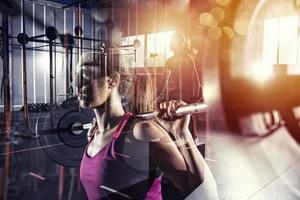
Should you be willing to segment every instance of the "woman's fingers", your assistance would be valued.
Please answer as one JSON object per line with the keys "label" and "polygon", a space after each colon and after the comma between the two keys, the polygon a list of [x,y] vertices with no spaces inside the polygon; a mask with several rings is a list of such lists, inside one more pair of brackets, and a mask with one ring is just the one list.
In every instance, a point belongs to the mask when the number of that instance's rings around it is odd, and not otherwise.
{"label": "woman's fingers", "polygon": [[176,110],[181,106],[186,104],[182,101],[170,100],[172,101],[164,102],[160,103],[159,105],[160,115],[162,119],[169,120],[173,120],[177,118],[176,114]]}
{"label": "woman's fingers", "polygon": [[176,118],[176,114],[175,112],[177,108],[176,105],[176,101],[172,100],[174,101],[170,101],[168,105],[167,113],[168,117],[170,120],[174,120]]}
{"label": "woman's fingers", "polygon": [[171,120],[172,120],[173,117],[171,112],[173,111],[171,111],[172,107],[172,102],[170,101],[169,103],[168,101],[166,113],[166,117]]}
{"label": "woman's fingers", "polygon": [[159,109],[160,113],[159,111],[159,115],[162,119],[166,119],[165,111],[166,111],[167,106],[166,102],[161,102],[159,105]]}
{"label": "woman's fingers", "polygon": [[181,100],[177,100],[176,103],[176,109],[177,109],[182,106],[185,105],[187,105],[187,103]]}

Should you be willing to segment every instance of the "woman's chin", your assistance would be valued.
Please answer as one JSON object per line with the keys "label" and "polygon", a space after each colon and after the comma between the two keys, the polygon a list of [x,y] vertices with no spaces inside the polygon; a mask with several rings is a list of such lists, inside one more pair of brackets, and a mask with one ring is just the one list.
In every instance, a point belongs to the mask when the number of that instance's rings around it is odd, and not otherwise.
{"label": "woman's chin", "polygon": [[90,107],[90,104],[79,99],[79,104],[81,108],[86,108]]}
{"label": "woman's chin", "polygon": [[87,102],[83,101],[79,96],[78,98],[80,107],[83,108],[94,108],[103,106],[105,103],[105,102],[101,100],[102,101],[91,101]]}
{"label": "woman's chin", "polygon": [[90,107],[95,108],[100,107],[104,105],[104,103],[94,102],[93,101],[90,105]]}

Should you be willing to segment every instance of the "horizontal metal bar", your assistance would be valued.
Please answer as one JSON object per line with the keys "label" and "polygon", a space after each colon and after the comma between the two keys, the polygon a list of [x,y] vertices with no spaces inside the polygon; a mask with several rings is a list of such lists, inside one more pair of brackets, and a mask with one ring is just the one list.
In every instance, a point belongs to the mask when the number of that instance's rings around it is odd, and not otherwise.
{"label": "horizontal metal bar", "polygon": [[[96,39],[83,37],[75,36],[70,36],[74,38],[74,39],[78,39],[90,41],[103,42],[107,42],[104,40]],[[63,35],[58,35],[61,36],[65,36]]]}
{"label": "horizontal metal bar", "polygon": [[[26,49],[31,50],[35,50],[40,51],[39,47],[40,48],[49,46],[48,45],[44,45],[42,46],[34,47],[30,48],[32,47],[26,47]],[[72,48],[78,49],[89,50],[94,50],[96,49],[83,47],[73,46]],[[53,44],[53,46],[58,47],[64,48],[61,43],[57,43]],[[12,46],[19,47],[21,48],[21,45],[15,44],[9,44]],[[76,53],[72,52],[74,53],[72,54],[78,54]],[[47,52],[49,51],[45,50],[43,51],[47,51]],[[60,51],[55,51],[58,52]],[[64,53],[66,52],[61,52]]]}
{"label": "horizontal metal bar", "polygon": [[29,40],[30,40],[38,38],[45,37],[47,36],[44,34],[40,34],[42,35],[38,35],[30,37],[29,36]]}
{"label": "horizontal metal bar", "polygon": [[[41,40],[36,38],[39,38],[47,36],[44,34],[40,35],[34,36],[28,38],[30,42],[36,42],[45,43],[49,43],[49,40]],[[75,39],[79,39],[88,41],[101,42],[105,42],[103,43],[107,42],[105,40],[97,39],[82,37],[76,36],[70,35],[72,36],[68,36],[73,38]],[[62,34],[59,34],[59,37],[63,37],[62,38],[66,36],[67,35]],[[17,37],[11,36],[8,37],[10,38],[17,39]]]}
{"label": "horizontal metal bar", "polygon": [[31,39],[29,37],[29,41],[32,42],[46,43],[51,43],[49,42],[51,41],[47,40],[33,39],[35,38]]}
{"label": "horizontal metal bar", "polygon": [[75,3],[68,4],[62,7],[62,9],[68,8],[74,6],[78,5],[87,1],[89,0],[80,0],[82,1],[73,2]]}

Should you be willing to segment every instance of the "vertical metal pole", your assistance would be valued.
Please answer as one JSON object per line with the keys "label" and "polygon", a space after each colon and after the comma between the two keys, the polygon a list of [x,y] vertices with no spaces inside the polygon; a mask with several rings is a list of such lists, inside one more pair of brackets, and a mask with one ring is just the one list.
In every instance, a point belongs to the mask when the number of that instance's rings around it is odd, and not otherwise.
{"label": "vertical metal pole", "polygon": [[70,40],[72,36],[70,35],[65,35],[64,38],[65,48],[66,56],[65,54],[66,60],[66,78],[65,82],[66,92],[66,99],[70,98],[69,97],[69,82],[70,78],[69,80],[70,75],[69,68],[70,58],[69,56]]}
{"label": "vertical metal pole", "polygon": [[23,76],[23,98],[24,114],[24,119],[26,124],[28,121],[28,100],[27,93],[28,95],[27,88],[27,74],[26,57],[26,45],[24,44],[22,44],[22,60]]}
{"label": "vertical metal pole", "polygon": [[297,15],[298,19],[298,23],[297,34],[297,46],[296,53],[297,51],[296,56],[296,64],[299,64],[299,43],[300,29],[300,13],[298,10],[298,17]]}
{"label": "vertical metal pole", "polygon": [[[23,42],[22,47],[22,59],[23,77],[23,99],[24,113],[24,117],[25,123],[27,123],[29,128],[28,113],[28,101],[27,80],[27,74],[26,57],[26,46],[25,42]],[[25,16],[24,12],[25,8],[24,0],[22,0],[22,20],[23,33],[26,33],[25,24]]]}
{"label": "vertical metal pole", "polygon": [[63,200],[64,183],[64,167],[60,165],[59,166],[59,175],[58,190],[58,200]]}
{"label": "vertical metal pole", "polygon": [[6,135],[4,143],[6,143],[5,148],[5,153],[7,153],[5,156],[3,174],[3,181],[2,188],[3,200],[7,200],[8,196],[8,182],[9,172],[10,156],[9,151],[10,153],[11,127],[11,114],[12,108],[10,94],[9,63],[9,47],[8,26],[8,15],[6,14],[2,14],[2,31],[3,53],[3,81],[4,87],[3,85],[4,93],[4,115],[5,129]]}
{"label": "vertical metal pole", "polygon": [[[57,101],[57,91],[56,87],[57,89],[56,73],[57,70],[55,69],[57,69],[56,64],[56,46],[54,46],[54,53],[52,62],[54,63],[53,66],[54,64],[53,69],[53,78],[54,76],[53,80],[54,78],[53,83],[53,102],[56,103]],[[56,9],[54,9],[54,24],[56,24]],[[51,104],[51,109],[53,108]]]}
{"label": "vertical metal pole", "polygon": [[[78,30],[79,28],[78,32],[78,36],[81,37],[82,37],[80,30],[81,26],[81,6],[79,3],[78,8]],[[78,53],[79,53],[78,55],[78,59],[80,59],[82,55],[82,39],[80,38],[78,38],[78,43],[79,49]],[[81,75],[81,80],[83,79],[83,75],[81,72],[80,77]],[[80,105],[79,106],[79,111],[82,111]]]}
{"label": "vertical metal pole", "polygon": [[80,192],[81,190],[81,182],[79,173],[78,172],[77,181],[77,192]]}
{"label": "vertical metal pole", "polygon": [[49,63],[50,67],[49,65],[50,69],[50,104],[53,105],[54,101],[54,97],[52,96],[54,96],[53,92],[54,84],[54,77],[55,79],[53,68],[53,45],[52,40],[49,40],[49,55],[50,61]]}
{"label": "vertical metal pole", "polygon": [[70,39],[70,44],[69,42],[70,48],[69,46],[70,54],[70,60],[68,68],[69,68],[69,72],[68,83],[69,87],[66,89],[68,89],[67,92],[69,96],[73,96],[73,86],[72,88],[73,77],[72,72],[73,74],[73,66],[72,68],[73,60],[73,45],[72,47],[73,43],[72,45],[73,38],[71,36]]}
{"label": "vertical metal pole", "polygon": [[[154,39],[155,45],[154,47],[155,51],[155,55],[157,51],[157,46],[156,42],[157,43],[156,39],[157,35],[157,0],[154,0],[154,25],[155,41]],[[157,65],[156,63],[158,59],[156,59],[157,57],[158,56],[154,55],[154,60],[153,77],[153,88],[154,94],[157,94]]]}
{"label": "vertical metal pole", "polygon": [[[79,4],[78,7],[78,27],[81,28],[82,26],[81,11],[81,4]],[[80,38],[78,38],[79,52],[79,58],[81,57],[82,53],[82,39]],[[78,36],[82,37],[82,34],[80,30]]]}
{"label": "vertical metal pole", "polygon": [[279,62],[280,58],[279,60],[280,52],[280,26],[281,22],[280,24],[280,19],[276,19],[278,20],[278,35],[277,46],[277,50],[276,54],[277,52],[276,59],[276,64],[281,64]]}

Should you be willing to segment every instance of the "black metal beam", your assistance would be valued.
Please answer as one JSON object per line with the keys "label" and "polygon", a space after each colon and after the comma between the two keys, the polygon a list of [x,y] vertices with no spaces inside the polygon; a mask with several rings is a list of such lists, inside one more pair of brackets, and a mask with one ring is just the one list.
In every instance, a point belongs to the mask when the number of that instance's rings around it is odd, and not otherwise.
{"label": "black metal beam", "polygon": [[[3,77],[2,81],[3,85],[2,85],[4,93],[4,112],[5,128],[6,134],[5,141],[3,142],[10,141],[11,129],[11,118],[12,106],[10,93],[9,62],[9,42],[8,44],[9,38],[8,31],[9,27],[8,22],[8,15],[6,14],[2,14],[2,31],[3,53]],[[3,174],[2,195],[2,199],[5,200],[8,198],[8,188],[9,168],[10,158],[9,154],[5,156]],[[10,143],[6,143],[5,148],[5,152],[10,152]]]}
{"label": "black metal beam", "polygon": [[70,4],[66,4],[68,5],[62,7],[62,9],[64,9],[74,6],[81,4],[88,1],[89,0],[81,0]]}

